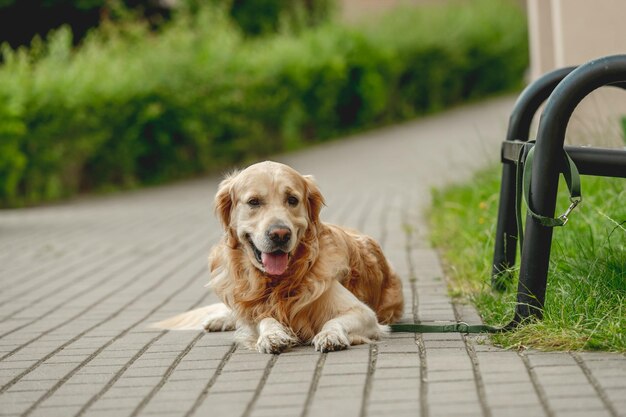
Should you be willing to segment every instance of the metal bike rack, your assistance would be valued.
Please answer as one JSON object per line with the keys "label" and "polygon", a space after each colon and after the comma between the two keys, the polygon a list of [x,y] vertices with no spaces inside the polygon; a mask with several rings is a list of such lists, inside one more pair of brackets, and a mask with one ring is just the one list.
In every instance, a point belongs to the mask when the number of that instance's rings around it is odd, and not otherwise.
{"label": "metal bike rack", "polygon": [[[530,193],[534,209],[540,215],[554,217],[559,176],[563,148],[579,168],[579,174],[626,178],[626,150],[584,147],[564,146],[566,127],[575,108],[589,93],[603,86],[613,86],[626,89],[626,55],[614,55],[594,60],[580,66],[556,70],[545,75],[527,87],[521,94],[510,117],[506,140],[502,146],[502,178],[492,272],[492,286],[497,289],[503,289],[505,280],[510,280],[510,270],[515,264],[518,236],[515,212],[516,192],[516,165],[520,147],[526,146],[533,116],[544,101],[548,100],[541,116],[537,135]],[[515,316],[509,327],[513,327],[529,318],[542,319],[552,238],[552,228],[543,226],[527,215],[520,265]]]}

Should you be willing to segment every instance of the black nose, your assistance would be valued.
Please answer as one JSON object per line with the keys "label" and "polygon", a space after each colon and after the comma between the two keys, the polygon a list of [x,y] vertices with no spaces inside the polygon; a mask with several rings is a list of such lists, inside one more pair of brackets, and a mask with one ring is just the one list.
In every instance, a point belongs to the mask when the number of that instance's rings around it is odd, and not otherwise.
{"label": "black nose", "polygon": [[291,230],[287,226],[283,225],[272,225],[267,232],[269,239],[273,242],[277,244],[284,244],[290,241],[291,235]]}

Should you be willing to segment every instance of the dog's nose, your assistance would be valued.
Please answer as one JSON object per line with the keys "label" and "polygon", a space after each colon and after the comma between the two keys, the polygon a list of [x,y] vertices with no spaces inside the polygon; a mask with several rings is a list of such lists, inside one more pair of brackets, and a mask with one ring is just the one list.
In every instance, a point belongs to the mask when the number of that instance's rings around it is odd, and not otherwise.
{"label": "dog's nose", "polygon": [[280,244],[285,244],[290,240],[291,236],[291,230],[287,226],[283,225],[274,225],[269,228],[267,233],[270,240],[275,243]]}

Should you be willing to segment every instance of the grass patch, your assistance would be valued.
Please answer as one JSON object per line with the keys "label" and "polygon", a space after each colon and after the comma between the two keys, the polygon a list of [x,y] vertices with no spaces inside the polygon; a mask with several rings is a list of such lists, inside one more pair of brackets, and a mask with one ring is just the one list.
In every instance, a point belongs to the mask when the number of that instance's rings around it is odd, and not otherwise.
{"label": "grass patch", "polygon": [[[626,191],[624,179],[585,176],[582,180],[583,203],[572,215],[567,226],[554,230],[545,308],[543,321],[526,325],[514,332],[493,336],[494,342],[505,347],[530,347],[548,350],[600,350],[626,352],[626,204]],[[491,290],[490,277],[498,203],[500,167],[493,167],[476,175],[471,183],[434,191],[433,206],[430,216],[432,227],[432,243],[442,251],[446,263],[451,295],[475,304],[486,323],[505,325],[512,317],[515,305],[517,281],[513,282],[503,294]],[[556,212],[563,211],[567,203],[566,187],[561,183]]]}

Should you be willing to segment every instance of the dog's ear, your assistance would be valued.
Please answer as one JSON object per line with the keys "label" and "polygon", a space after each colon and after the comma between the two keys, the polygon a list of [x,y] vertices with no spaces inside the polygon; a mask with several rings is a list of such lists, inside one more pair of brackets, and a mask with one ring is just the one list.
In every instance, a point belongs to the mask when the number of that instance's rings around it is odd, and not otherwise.
{"label": "dog's ear", "polygon": [[234,204],[234,193],[233,186],[235,177],[239,174],[238,170],[226,175],[219,185],[215,198],[214,205],[215,203],[215,212],[218,218],[219,219],[228,235],[228,245],[232,247],[236,246],[236,238],[235,233],[231,225],[231,215]]}
{"label": "dog's ear", "polygon": [[305,175],[304,178],[306,183],[307,195],[307,204],[308,216],[312,223],[317,224],[319,221],[319,215],[322,208],[325,204],[324,196],[323,198],[320,190],[315,181],[313,176],[309,175]]}

